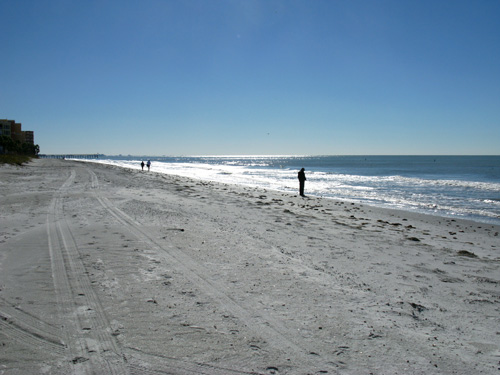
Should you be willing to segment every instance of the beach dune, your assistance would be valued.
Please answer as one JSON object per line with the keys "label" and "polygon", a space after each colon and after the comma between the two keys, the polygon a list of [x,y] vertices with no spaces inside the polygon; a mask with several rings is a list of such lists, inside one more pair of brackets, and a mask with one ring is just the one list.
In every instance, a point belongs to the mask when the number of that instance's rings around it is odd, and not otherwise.
{"label": "beach dune", "polygon": [[338,201],[215,183],[84,162],[39,159],[21,168],[0,165],[0,374],[434,374],[499,374],[500,363],[500,260],[498,226],[370,207]]}

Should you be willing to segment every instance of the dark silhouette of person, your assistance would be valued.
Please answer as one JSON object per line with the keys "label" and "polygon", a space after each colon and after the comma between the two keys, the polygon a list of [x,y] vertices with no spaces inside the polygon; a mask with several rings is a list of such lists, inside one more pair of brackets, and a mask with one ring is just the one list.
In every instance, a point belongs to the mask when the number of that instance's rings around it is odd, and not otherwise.
{"label": "dark silhouette of person", "polygon": [[304,173],[305,169],[303,168],[298,172],[299,188],[300,196],[305,196],[304,193],[304,187],[306,179],[305,172]]}
{"label": "dark silhouette of person", "polygon": [[150,171],[151,163],[150,159],[149,161],[148,159],[147,164],[148,171]]}
{"label": "dark silhouette of person", "polygon": [[145,165],[143,161],[141,161],[141,167],[143,171],[144,169],[144,167]]}

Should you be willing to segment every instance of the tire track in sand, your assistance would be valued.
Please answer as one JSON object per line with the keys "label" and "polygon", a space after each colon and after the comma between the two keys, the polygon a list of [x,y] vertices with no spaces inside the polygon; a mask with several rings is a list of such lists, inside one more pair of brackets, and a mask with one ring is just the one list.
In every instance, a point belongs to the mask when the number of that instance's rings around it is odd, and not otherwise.
{"label": "tire track in sand", "polygon": [[[142,360],[133,355],[127,354],[127,363],[131,375],[139,375],[148,374],[153,375],[164,374],[187,375],[191,374],[210,375],[234,375],[238,374],[243,375],[258,374],[255,372],[250,372],[236,369],[232,369],[200,363],[183,360],[166,356],[153,355],[139,351],[134,348],[127,348],[133,351],[137,351]],[[104,208],[114,217],[127,228],[130,229],[130,224],[122,218],[110,208],[115,208],[110,201],[105,198],[98,196],[98,192],[94,191],[95,197]],[[87,170],[91,177],[91,190],[99,190],[99,182],[96,174],[88,168]],[[141,231],[140,233],[132,232],[140,239],[144,239],[145,234]],[[153,248],[159,248],[159,246],[152,243],[148,237],[147,242]],[[132,227],[137,230],[140,226],[134,222]],[[156,364],[159,358],[163,364]],[[122,211],[118,210],[119,212],[126,216]],[[129,221],[133,219],[128,217]],[[147,359],[153,359],[148,362]]]}
{"label": "tire track in sand", "polygon": [[179,248],[173,246],[165,248],[143,230],[140,224],[118,208],[108,199],[98,193],[99,181],[93,170],[87,169],[91,176],[95,197],[106,210],[132,234],[147,245],[150,249],[158,251],[167,256],[176,269],[181,270],[186,277],[204,293],[224,309],[240,319],[243,323],[257,335],[263,338],[274,348],[300,359],[302,363],[307,364],[313,372],[322,371],[335,372],[331,365],[319,362],[317,357],[311,358],[311,350],[302,347],[302,343],[293,337],[287,335],[288,330],[281,321],[272,317],[261,310],[256,310],[253,305],[238,302],[231,298],[228,288],[223,284],[205,277],[203,266],[187,255]]}
{"label": "tire track in sand", "polygon": [[29,346],[38,350],[41,349],[47,353],[59,355],[64,355],[66,352],[66,347],[61,338],[63,334],[59,329],[25,312],[11,304],[4,299],[0,297],[0,331],[7,336],[21,343]]}
{"label": "tire track in sand", "polygon": [[80,259],[80,253],[77,245],[65,216],[63,203],[65,198],[69,197],[76,174],[75,169],[72,169],[70,175],[61,187],[54,195],[47,218],[47,233],[53,280],[62,322],[66,336],[66,341],[74,368],[75,373],[93,374],[97,373],[116,374],[130,374],[120,349],[111,333],[111,328],[100,302],[92,287],[84,266]]}

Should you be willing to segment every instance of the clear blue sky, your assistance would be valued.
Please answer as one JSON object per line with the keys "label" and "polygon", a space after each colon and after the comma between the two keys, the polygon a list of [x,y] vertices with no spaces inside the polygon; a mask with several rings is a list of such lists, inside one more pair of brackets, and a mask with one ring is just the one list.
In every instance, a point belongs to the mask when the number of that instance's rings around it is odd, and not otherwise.
{"label": "clear blue sky", "polygon": [[0,4],[0,117],[22,122],[24,130],[33,130],[42,153],[95,153],[145,155],[263,154],[500,154],[500,0],[410,0],[379,1],[327,0],[280,1],[266,0],[115,0],[2,0]]}

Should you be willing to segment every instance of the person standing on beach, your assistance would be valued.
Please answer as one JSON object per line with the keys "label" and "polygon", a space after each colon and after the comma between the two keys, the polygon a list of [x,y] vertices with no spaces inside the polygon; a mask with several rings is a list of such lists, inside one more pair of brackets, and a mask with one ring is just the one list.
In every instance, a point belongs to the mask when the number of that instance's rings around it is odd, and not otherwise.
{"label": "person standing on beach", "polygon": [[150,171],[151,161],[149,160],[148,159],[147,164],[148,171]]}
{"label": "person standing on beach", "polygon": [[299,184],[299,188],[300,196],[305,196],[304,193],[304,189],[306,178],[305,174],[305,170],[303,167],[298,173]]}
{"label": "person standing on beach", "polygon": [[142,160],[141,162],[141,167],[143,171],[144,169],[145,164]]}

